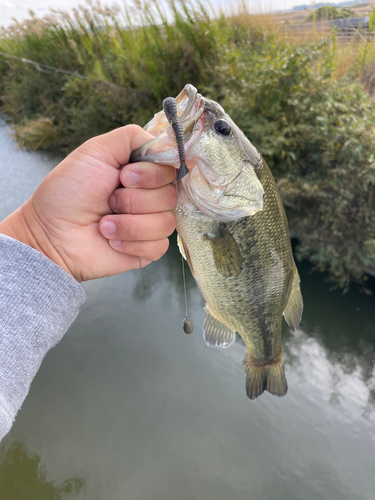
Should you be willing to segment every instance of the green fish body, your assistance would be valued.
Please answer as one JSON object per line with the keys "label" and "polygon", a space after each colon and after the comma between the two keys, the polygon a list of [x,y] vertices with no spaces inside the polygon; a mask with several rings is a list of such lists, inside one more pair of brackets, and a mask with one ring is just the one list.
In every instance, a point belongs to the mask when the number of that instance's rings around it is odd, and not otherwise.
{"label": "green fish body", "polygon": [[[287,388],[281,342],[282,316],[293,329],[299,325],[303,306],[298,272],[293,259],[286,217],[274,179],[264,159],[218,104],[200,96],[192,86],[188,85],[176,100],[180,106],[181,122],[186,132],[186,160],[190,173],[177,184],[179,199],[175,212],[179,246],[206,302],[203,332],[205,342],[210,346],[227,347],[235,340],[235,331],[242,337],[247,349],[243,364],[246,372],[246,391],[249,399],[256,399],[265,389],[276,396],[286,395]],[[146,128],[157,138],[141,148],[136,159],[170,164],[179,167],[173,137],[165,122],[165,118],[159,112]]]}

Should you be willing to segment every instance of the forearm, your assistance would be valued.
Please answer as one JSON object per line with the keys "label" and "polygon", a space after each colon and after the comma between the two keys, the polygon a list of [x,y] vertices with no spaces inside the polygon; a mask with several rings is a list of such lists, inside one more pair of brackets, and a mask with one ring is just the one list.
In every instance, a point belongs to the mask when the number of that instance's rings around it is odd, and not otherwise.
{"label": "forearm", "polygon": [[28,393],[29,387],[45,355],[49,349],[59,342],[77,315],[79,308],[85,301],[85,294],[79,283],[59,266],[41,253],[18,241],[0,233],[0,439],[8,432],[16,414]]}

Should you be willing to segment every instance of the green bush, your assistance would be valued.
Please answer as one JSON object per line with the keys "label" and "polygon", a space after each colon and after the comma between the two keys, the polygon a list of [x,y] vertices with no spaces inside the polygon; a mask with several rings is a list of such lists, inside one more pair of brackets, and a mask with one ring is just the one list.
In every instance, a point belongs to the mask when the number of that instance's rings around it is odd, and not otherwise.
{"label": "green bush", "polygon": [[0,91],[2,110],[14,119],[17,140],[26,147],[71,150],[88,138],[125,124],[135,122],[143,125],[159,110],[164,97],[177,94],[187,82],[192,83],[205,95],[219,102],[264,156],[276,177],[287,212],[292,236],[298,239],[297,256],[310,259],[321,271],[328,271],[331,279],[345,290],[352,281],[364,283],[364,269],[375,269],[375,256],[371,242],[375,239],[375,135],[374,100],[365,93],[361,85],[350,79],[333,81],[333,50],[328,41],[297,46],[284,41],[275,33],[268,34],[245,14],[230,18],[212,18],[201,4],[184,4],[178,8],[172,3],[174,16],[168,23],[156,3],[141,8],[136,12],[122,12],[125,20],[134,22],[130,30],[121,26],[119,12],[83,8],[72,17],[60,16],[59,23],[32,19],[25,27],[17,26],[0,35],[0,51],[80,74],[85,78],[57,72],[13,59],[0,58]]}
{"label": "green bush", "polygon": [[232,50],[221,72],[222,80],[219,84],[225,109],[262,153],[278,181],[279,187],[288,216],[292,236],[298,238],[297,256],[310,259],[322,271],[328,271],[332,280],[346,290],[351,281],[364,282],[364,268],[375,269],[375,255],[365,243],[375,236],[375,115],[374,100],[367,95],[358,83],[344,79],[338,82],[331,78],[331,57],[325,43],[295,47],[282,42],[278,43],[271,37],[255,49]]}

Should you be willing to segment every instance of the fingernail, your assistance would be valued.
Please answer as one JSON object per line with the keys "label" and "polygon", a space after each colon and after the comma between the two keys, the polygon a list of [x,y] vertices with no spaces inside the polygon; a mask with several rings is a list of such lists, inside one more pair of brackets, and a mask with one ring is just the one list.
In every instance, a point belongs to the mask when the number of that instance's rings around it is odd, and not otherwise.
{"label": "fingernail", "polygon": [[117,199],[115,194],[112,194],[109,199],[109,205],[112,210],[114,213],[118,213],[117,203]]}
{"label": "fingernail", "polygon": [[135,172],[131,170],[127,171],[126,171],[123,176],[123,185],[126,187],[131,187],[135,186],[139,183],[140,175]]}
{"label": "fingernail", "polygon": [[101,232],[105,235],[103,236],[108,237],[112,235],[116,232],[116,226],[114,222],[107,220],[101,224]]}
{"label": "fingernail", "polygon": [[110,246],[114,248],[115,249],[117,249],[121,246],[122,242],[121,240],[109,240],[109,242]]}

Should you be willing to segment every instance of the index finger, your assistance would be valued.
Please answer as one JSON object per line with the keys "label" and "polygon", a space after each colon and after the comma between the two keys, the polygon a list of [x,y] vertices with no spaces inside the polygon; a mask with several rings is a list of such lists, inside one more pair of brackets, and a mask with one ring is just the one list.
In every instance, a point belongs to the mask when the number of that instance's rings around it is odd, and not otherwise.
{"label": "index finger", "polygon": [[120,174],[120,181],[124,187],[151,189],[160,188],[175,181],[176,169],[172,166],[156,164],[147,162],[140,162],[137,163],[126,165],[122,170]]}
{"label": "index finger", "polygon": [[90,139],[83,144],[72,153],[77,157],[81,154],[85,155],[87,154],[99,161],[112,166],[118,169],[122,166],[128,163],[130,156],[133,151],[154,138],[154,137],[139,126],[131,124],[111,131],[105,134],[94,137]]}

